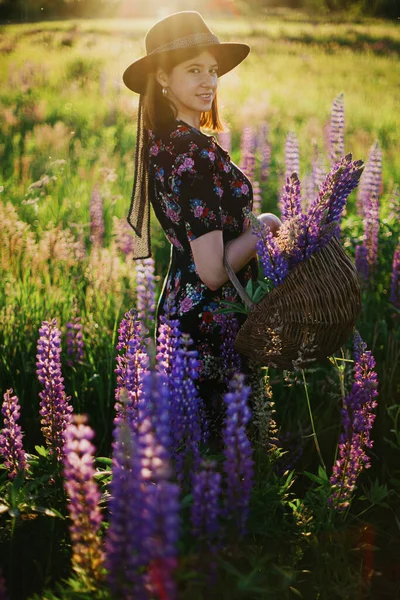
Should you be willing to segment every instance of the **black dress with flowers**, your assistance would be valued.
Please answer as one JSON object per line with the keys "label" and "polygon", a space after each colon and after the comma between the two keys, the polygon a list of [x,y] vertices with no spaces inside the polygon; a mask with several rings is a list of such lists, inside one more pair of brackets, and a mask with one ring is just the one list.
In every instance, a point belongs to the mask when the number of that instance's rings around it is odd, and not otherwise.
{"label": "black dress with flowers", "polygon": [[[226,333],[226,319],[215,311],[222,308],[221,300],[240,302],[236,291],[230,281],[215,291],[209,289],[198,276],[190,247],[190,242],[207,233],[216,230],[222,230],[224,243],[237,237],[248,227],[247,214],[252,208],[253,197],[251,183],[243,173],[230,159],[228,153],[219,146],[213,136],[208,136],[179,119],[173,130],[161,136],[149,131],[149,195],[155,214],[172,246],[170,264],[157,310],[157,326],[161,315],[168,313],[180,322],[181,331],[190,334],[199,354],[200,363],[199,384],[200,394],[208,405],[211,395],[222,394],[232,364],[227,364]],[[257,276],[257,260],[253,259],[236,274],[244,286],[250,278]],[[244,316],[238,313],[236,317],[241,325]],[[241,368],[245,371],[245,366],[242,360]]]}

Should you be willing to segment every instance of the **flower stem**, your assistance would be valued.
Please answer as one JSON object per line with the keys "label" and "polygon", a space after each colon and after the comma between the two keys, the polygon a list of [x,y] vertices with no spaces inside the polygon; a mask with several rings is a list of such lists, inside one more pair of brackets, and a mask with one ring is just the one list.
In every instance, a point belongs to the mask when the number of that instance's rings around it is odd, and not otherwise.
{"label": "flower stem", "polygon": [[321,465],[326,472],[326,467],[322,456],[318,440],[315,429],[313,417],[310,402],[305,375],[303,368],[302,370],[302,374],[305,391],[310,418],[311,426],[312,428],[314,441],[317,452],[320,459]]}

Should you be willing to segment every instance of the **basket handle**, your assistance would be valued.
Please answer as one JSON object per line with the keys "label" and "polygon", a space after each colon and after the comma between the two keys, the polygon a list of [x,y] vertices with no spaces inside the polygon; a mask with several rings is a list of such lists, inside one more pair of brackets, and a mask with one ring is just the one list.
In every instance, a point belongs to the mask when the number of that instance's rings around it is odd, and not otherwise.
{"label": "basket handle", "polygon": [[234,271],[228,261],[227,256],[227,249],[229,245],[234,241],[232,239],[224,246],[223,263],[228,275],[231,282],[242,300],[246,306],[250,309],[254,308],[254,304],[250,297],[245,290],[241,284]]}

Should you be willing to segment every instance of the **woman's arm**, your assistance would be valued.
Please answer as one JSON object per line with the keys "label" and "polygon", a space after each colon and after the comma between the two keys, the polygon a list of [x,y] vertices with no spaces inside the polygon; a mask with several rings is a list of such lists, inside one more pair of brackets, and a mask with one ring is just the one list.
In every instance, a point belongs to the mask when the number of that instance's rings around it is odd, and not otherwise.
{"label": "woman's arm", "polygon": [[[193,256],[197,272],[200,278],[206,286],[212,290],[216,290],[229,280],[227,273],[223,264],[223,236],[222,231],[216,230],[205,234],[190,242]],[[227,249],[227,258],[235,273],[243,267],[256,255],[256,245],[258,238],[253,234],[251,225],[247,230],[230,243]],[[257,218],[270,227],[275,236],[281,224],[280,219],[271,213],[264,213]]]}

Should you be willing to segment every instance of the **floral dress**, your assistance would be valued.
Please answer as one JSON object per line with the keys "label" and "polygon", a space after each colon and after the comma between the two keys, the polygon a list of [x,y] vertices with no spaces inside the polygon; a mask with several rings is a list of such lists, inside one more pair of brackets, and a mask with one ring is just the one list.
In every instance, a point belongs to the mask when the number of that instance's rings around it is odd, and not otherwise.
{"label": "floral dress", "polygon": [[[244,361],[234,353],[232,331],[240,325],[244,318],[242,314],[232,315],[228,327],[226,317],[217,312],[222,306],[221,301],[239,302],[239,298],[235,289],[229,281],[214,292],[199,279],[191,250],[190,242],[207,233],[216,230],[222,231],[224,244],[240,235],[248,226],[248,212],[252,209],[253,197],[251,182],[231,160],[228,153],[219,146],[213,136],[208,136],[181,120],[177,120],[175,129],[162,136],[157,136],[149,130],[149,195],[155,214],[172,246],[170,264],[157,309],[157,326],[161,315],[168,314],[179,320],[181,331],[190,334],[199,355],[200,362],[199,383],[200,395],[204,397],[215,391],[223,392],[223,387],[232,371],[240,368],[245,371]],[[236,274],[244,287],[248,280],[257,276],[257,260],[253,259]]]}

